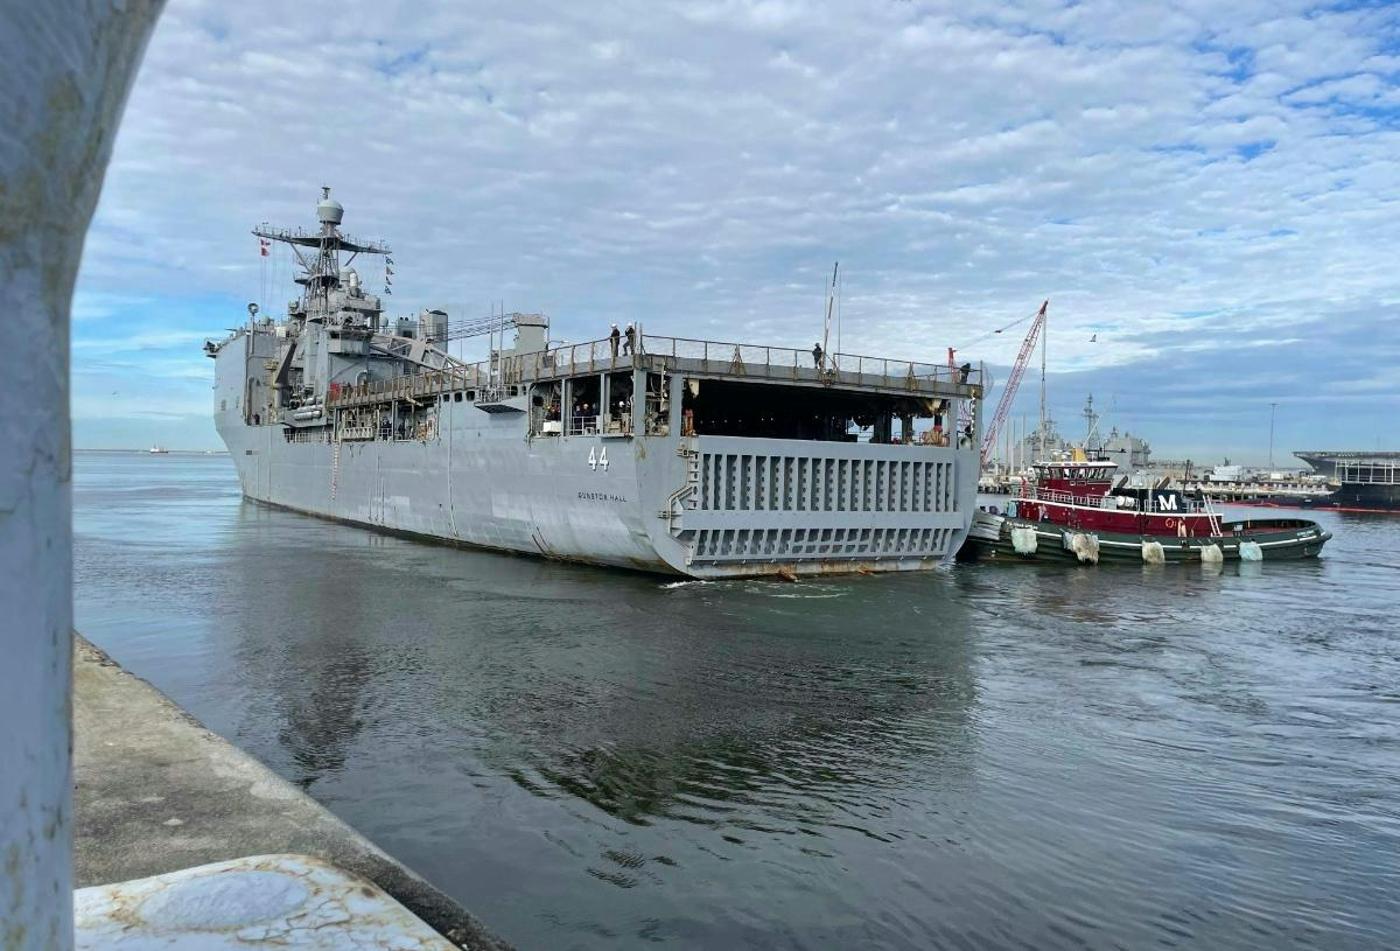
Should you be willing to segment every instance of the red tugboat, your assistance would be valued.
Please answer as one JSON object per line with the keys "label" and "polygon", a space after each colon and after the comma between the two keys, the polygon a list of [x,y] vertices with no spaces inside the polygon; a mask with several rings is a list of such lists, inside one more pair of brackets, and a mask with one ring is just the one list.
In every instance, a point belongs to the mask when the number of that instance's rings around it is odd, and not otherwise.
{"label": "red tugboat", "polygon": [[1268,560],[1317,556],[1331,535],[1314,522],[1300,519],[1254,519],[1224,522],[1206,498],[1193,498],[1163,482],[1153,487],[1127,487],[1127,477],[1117,480],[1117,464],[1106,459],[1090,459],[1080,450],[1073,459],[1036,463],[1036,480],[1023,486],[1021,494],[1010,502],[1004,515],[992,509],[977,512],[968,539],[968,549],[982,557],[1028,560],[1065,560],[1089,564],[1105,560],[1156,563],[1189,561]]}

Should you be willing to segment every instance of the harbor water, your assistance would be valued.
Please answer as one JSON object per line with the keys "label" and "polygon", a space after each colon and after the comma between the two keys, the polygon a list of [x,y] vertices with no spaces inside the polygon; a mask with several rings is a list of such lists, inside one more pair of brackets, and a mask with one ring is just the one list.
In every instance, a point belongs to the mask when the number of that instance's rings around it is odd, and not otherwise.
{"label": "harbor water", "polygon": [[1395,946],[1400,909],[1400,516],[1311,514],[1336,535],[1321,559],[1301,563],[1075,568],[1058,565],[962,565],[925,574],[804,581],[687,582],[423,544],[243,502],[227,455],[75,454],[76,617],[81,632],[209,725],[294,782],[522,948],[1142,948],[1375,948]]}

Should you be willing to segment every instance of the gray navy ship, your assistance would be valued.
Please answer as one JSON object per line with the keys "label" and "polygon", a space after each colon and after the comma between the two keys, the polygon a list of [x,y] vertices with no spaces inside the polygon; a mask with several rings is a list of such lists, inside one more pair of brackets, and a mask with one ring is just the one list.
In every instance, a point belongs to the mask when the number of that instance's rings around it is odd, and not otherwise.
{"label": "gray navy ship", "polygon": [[[982,388],[978,369],[655,335],[636,325],[626,334],[574,345],[552,341],[543,314],[502,314],[483,321],[450,322],[442,310],[425,310],[415,318],[386,318],[380,296],[369,293],[354,264],[390,254],[384,244],[356,240],[341,231],[344,208],[323,190],[316,231],[261,226],[253,231],[266,245],[287,244],[298,265],[299,295],[280,318],[260,317],[253,303],[246,324],[204,350],[215,361],[215,420],[249,499],[321,517],[450,543],[699,578],[929,569],[951,558],[964,542],[976,505]],[[489,359],[471,364],[449,355],[451,341],[490,335]]]}
{"label": "gray navy ship", "polygon": [[1309,504],[1358,511],[1400,512],[1400,451],[1295,451],[1295,456],[1307,463],[1316,472],[1325,476],[1338,487],[1322,500],[1309,500]]}

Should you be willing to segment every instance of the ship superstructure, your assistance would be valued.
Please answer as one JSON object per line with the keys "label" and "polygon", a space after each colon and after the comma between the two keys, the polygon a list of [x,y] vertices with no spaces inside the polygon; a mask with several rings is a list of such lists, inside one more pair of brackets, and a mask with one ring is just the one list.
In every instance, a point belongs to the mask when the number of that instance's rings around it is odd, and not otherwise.
{"label": "ship superstructure", "polygon": [[950,559],[966,537],[975,506],[982,388],[978,369],[656,335],[637,325],[630,334],[577,344],[552,343],[543,315],[508,313],[485,323],[502,334],[485,361],[468,364],[449,355],[447,340],[482,330],[483,324],[450,324],[443,310],[389,321],[352,266],[360,256],[388,255],[385,245],[351,239],[340,231],[344,210],[326,190],[318,207],[318,233],[259,227],[260,239],[289,245],[301,268],[301,293],[280,319],[259,318],[252,304],[247,324],[205,350],[215,361],[215,417],[248,498],[307,513],[445,541],[577,561],[700,577],[923,569]]}
{"label": "ship superstructure", "polygon": [[1309,465],[1312,471],[1327,477],[1332,481],[1339,481],[1339,471],[1342,466],[1369,466],[1400,465],[1400,451],[1330,450],[1332,451],[1310,450],[1306,451],[1295,451],[1293,455]]}

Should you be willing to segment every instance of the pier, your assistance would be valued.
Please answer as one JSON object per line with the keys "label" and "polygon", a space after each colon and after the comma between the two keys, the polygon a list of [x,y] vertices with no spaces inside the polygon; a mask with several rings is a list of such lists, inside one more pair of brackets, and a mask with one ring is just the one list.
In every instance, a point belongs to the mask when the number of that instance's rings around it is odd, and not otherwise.
{"label": "pier", "polygon": [[1326,498],[1334,488],[1319,480],[1303,480],[1285,479],[1280,480],[1226,481],[1197,481],[1183,482],[1182,486],[1185,491],[1198,494],[1218,502],[1242,504],[1256,504],[1264,502],[1280,505],[1288,503],[1301,504]]}
{"label": "pier", "polygon": [[[362,883],[369,883],[410,914],[388,920],[396,947],[493,950],[505,947],[459,904],[380,849],[301,791],[202,725],[150,685],[126,671],[96,646],[76,637],[73,668],[75,885],[82,889],[121,881],[129,894],[143,889],[134,879],[162,876],[209,864],[244,860],[245,869],[260,877],[290,866],[300,881],[344,873],[357,887],[354,901],[373,900]],[[370,936],[370,947],[383,941],[386,914],[353,908],[348,920],[331,923],[346,942]],[[79,945],[108,948],[111,938],[101,932],[84,941],[84,892],[79,891]],[[334,947],[283,936],[277,936],[277,947]],[[180,916],[167,914],[163,934],[178,933]],[[257,921],[267,905],[247,912]]]}

